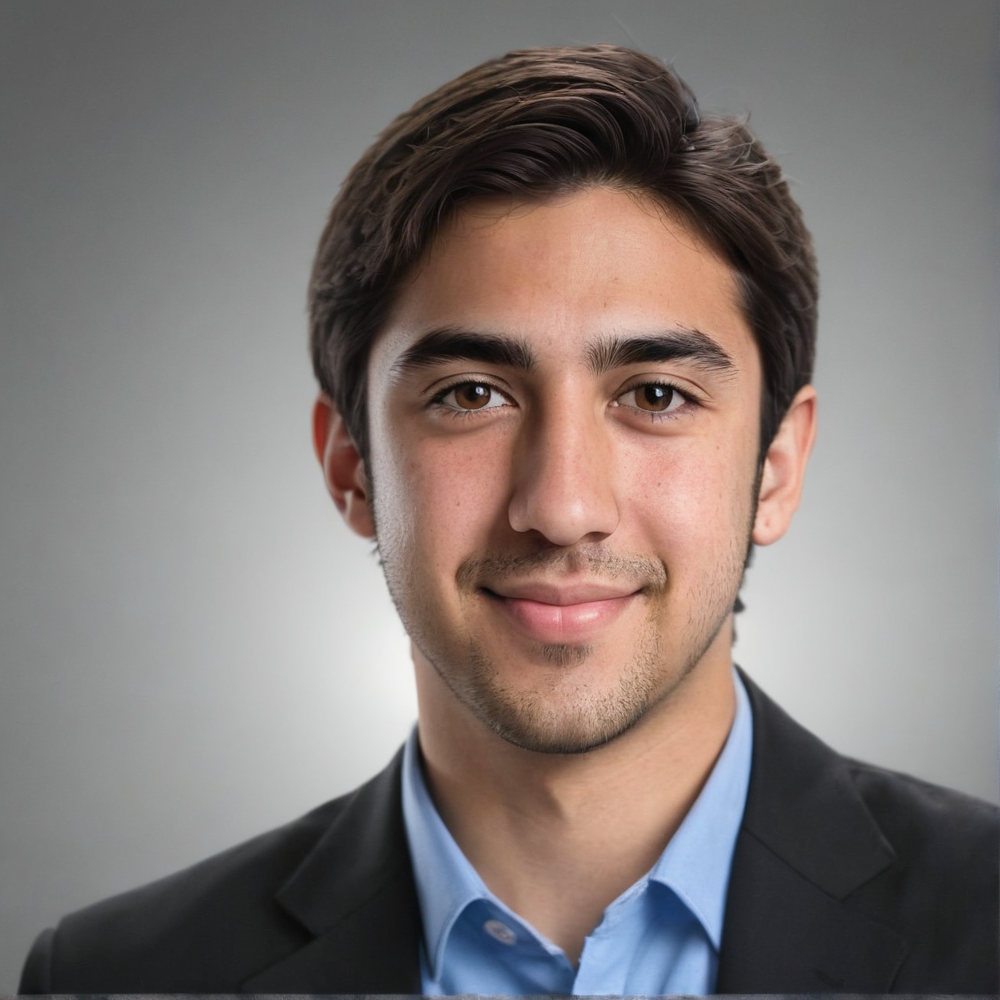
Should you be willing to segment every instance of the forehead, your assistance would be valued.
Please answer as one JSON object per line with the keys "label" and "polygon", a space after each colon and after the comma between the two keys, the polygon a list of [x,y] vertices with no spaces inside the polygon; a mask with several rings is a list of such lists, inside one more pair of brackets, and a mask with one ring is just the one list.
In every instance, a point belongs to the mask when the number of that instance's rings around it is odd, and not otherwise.
{"label": "forehead", "polygon": [[446,327],[512,335],[529,340],[540,355],[562,364],[582,357],[587,345],[604,336],[622,333],[653,333],[670,329],[697,330],[719,343],[741,368],[757,363],[755,343],[739,305],[738,287],[733,272],[679,216],[648,197],[615,188],[596,186],[540,201],[482,200],[466,205],[448,220],[401,288],[389,320],[372,352],[373,366],[390,359],[431,329]]}

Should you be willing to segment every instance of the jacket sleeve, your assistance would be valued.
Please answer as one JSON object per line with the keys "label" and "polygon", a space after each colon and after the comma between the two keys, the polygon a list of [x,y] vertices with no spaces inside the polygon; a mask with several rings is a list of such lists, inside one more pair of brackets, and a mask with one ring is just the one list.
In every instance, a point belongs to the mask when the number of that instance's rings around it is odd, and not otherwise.
{"label": "jacket sleeve", "polygon": [[50,928],[44,931],[37,937],[24,965],[18,991],[20,995],[52,994],[51,962],[55,935],[55,930]]}

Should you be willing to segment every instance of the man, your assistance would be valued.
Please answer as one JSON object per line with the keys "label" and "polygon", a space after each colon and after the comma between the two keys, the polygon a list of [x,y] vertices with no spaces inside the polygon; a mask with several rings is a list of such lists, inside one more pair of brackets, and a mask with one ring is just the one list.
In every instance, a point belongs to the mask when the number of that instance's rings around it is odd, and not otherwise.
{"label": "man", "polygon": [[25,967],[22,992],[513,993],[994,992],[997,988],[997,815],[987,804],[842,758],[797,726],[731,665],[734,614],[750,546],[777,541],[791,523],[815,431],[814,354],[816,276],[809,236],[776,166],[739,121],[701,116],[685,85],[655,60],[623,48],[605,47],[518,52],[475,69],[419,103],[383,134],[346,179],[321,241],[311,284],[312,353],[322,390],[314,415],[315,446],[334,502],[355,532],[377,540],[390,591],[411,639],[419,703],[419,728],[390,766],[367,785],[289,825],[159,882],[74,914],[39,938]]}

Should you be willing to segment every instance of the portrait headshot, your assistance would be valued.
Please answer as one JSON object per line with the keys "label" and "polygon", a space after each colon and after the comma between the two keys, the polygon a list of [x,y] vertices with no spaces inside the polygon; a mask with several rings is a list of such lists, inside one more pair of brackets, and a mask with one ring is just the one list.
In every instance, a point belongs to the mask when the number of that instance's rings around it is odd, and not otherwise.
{"label": "portrait headshot", "polygon": [[0,991],[11,994],[224,993],[578,995],[999,993],[1000,707],[996,123],[996,0],[906,0],[646,0],[517,2],[270,0],[11,0],[2,7],[4,253],[0,379]]}

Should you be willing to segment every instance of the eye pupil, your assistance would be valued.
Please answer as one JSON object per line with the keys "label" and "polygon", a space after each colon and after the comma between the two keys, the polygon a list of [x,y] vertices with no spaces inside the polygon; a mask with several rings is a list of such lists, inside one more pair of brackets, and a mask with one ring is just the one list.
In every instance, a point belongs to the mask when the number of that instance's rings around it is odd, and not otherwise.
{"label": "eye pupil", "polygon": [[661,411],[667,409],[672,400],[674,390],[670,386],[652,384],[643,386],[636,395],[637,401],[642,408],[653,411]]}
{"label": "eye pupil", "polygon": [[477,409],[486,405],[491,399],[491,391],[489,386],[478,383],[467,383],[458,387],[455,391],[455,398],[459,405],[466,409]]}

